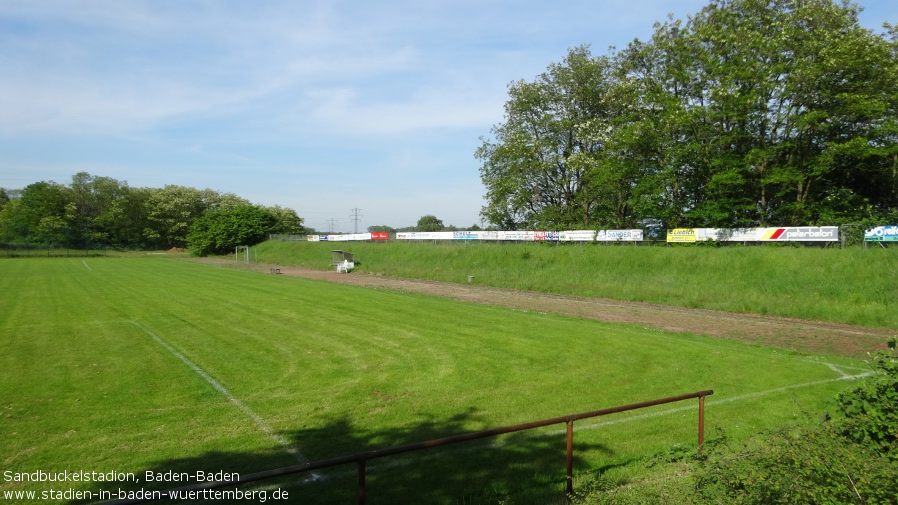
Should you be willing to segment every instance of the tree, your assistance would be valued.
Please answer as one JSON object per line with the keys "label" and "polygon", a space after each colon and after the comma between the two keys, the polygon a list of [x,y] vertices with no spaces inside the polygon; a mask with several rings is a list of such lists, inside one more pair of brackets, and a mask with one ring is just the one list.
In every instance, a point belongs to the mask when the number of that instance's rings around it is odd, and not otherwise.
{"label": "tree", "polygon": [[415,230],[424,232],[427,231],[440,231],[444,229],[443,222],[439,219],[432,215],[423,215],[418,221]]}
{"label": "tree", "polygon": [[491,223],[505,229],[618,226],[657,221],[667,228],[684,226],[737,227],[764,225],[836,224],[886,216],[898,206],[898,28],[886,25],[888,35],[878,35],[859,26],[857,5],[829,0],[715,0],[691,18],[657,23],[650,42],[633,41],[622,52],[606,57],[593,57],[585,46],[571,49],[562,63],[552,65],[533,82],[517,81],[510,86],[505,118],[476,152],[488,202],[480,214]]}
{"label": "tree", "polygon": [[127,184],[108,177],[93,176],[86,172],[80,172],[73,176],[67,194],[69,205],[68,216],[72,245],[77,246],[100,242],[109,243],[125,235],[130,223],[125,219],[122,211],[130,194]]}
{"label": "tree", "polygon": [[[135,247],[160,247],[185,246],[191,226],[195,220],[210,211],[232,211],[240,207],[252,206],[249,201],[232,193],[223,193],[210,189],[198,190],[194,188],[171,185],[160,188],[130,188],[127,182],[80,172],[73,176],[69,186],[45,181],[32,184],[20,190],[7,190],[0,187],[0,240],[12,242],[40,242],[73,247],[84,247],[100,243],[116,246]],[[277,220],[270,232],[306,234],[302,219],[293,211],[276,205],[266,210]]]}
{"label": "tree", "polygon": [[287,208],[283,208],[277,205],[270,207],[266,207],[266,210],[272,214],[278,220],[271,233],[286,234],[306,234],[307,230],[303,225],[303,219],[298,216],[295,210]]}
{"label": "tree", "polygon": [[[67,201],[64,186],[54,182],[41,181],[29,185],[22,189],[20,197],[7,203],[0,215],[3,221],[2,229],[5,241],[42,242],[51,237],[55,243],[63,243],[68,235],[65,218]],[[40,225],[44,221],[43,229]]]}
{"label": "tree", "polygon": [[186,239],[187,245],[191,252],[199,256],[206,256],[212,254],[225,254],[233,251],[236,246],[244,245],[249,246],[257,244],[265,240],[270,232],[278,225],[278,219],[269,210],[254,206],[239,206],[232,209],[222,209],[210,211],[193,221]]}
{"label": "tree", "polygon": [[109,237],[109,242],[116,245],[131,247],[144,247],[151,245],[145,233],[150,225],[148,214],[148,202],[152,190],[144,188],[132,188],[123,183],[122,192],[122,197],[114,200],[111,206],[101,218],[101,223]]}
{"label": "tree", "polygon": [[70,231],[70,229],[65,219],[58,216],[51,216],[41,218],[36,229],[33,233],[32,238],[39,242],[52,245],[60,245],[69,242],[67,239]]}
{"label": "tree", "polygon": [[677,20],[657,25],[651,43],[631,43],[621,66],[642,91],[641,138],[648,141],[633,151],[651,171],[655,191],[655,215],[668,226],[742,226],[776,224],[811,224],[824,219],[860,220],[866,211],[889,201],[895,150],[896,64],[895,45],[859,26],[856,6],[824,0],[721,0],[712,2],[685,24]]}
{"label": "tree", "polygon": [[147,216],[149,225],[144,234],[151,242],[160,247],[184,247],[187,242],[187,236],[194,221],[209,210],[231,210],[241,206],[251,206],[249,201],[229,193],[223,194],[210,189],[200,190],[194,188],[174,185],[167,185],[160,189],[150,189],[147,201]]}
{"label": "tree", "polygon": [[1,187],[0,188],[0,212],[3,212],[2,211],[5,206],[11,199],[6,189]]}
{"label": "tree", "polygon": [[618,104],[614,100],[615,81],[611,59],[604,57],[593,57],[585,45],[570,50],[562,64],[553,64],[533,82],[517,81],[508,88],[510,98],[505,107],[505,123],[492,127],[493,141],[485,140],[474,156],[481,161],[481,178],[487,189],[487,204],[480,213],[486,220],[508,230],[523,226],[550,229],[574,226],[589,226],[611,215],[626,221],[627,205],[620,206],[620,199],[627,200],[627,185],[617,184],[625,175],[618,172],[625,167],[606,155],[605,147]]}

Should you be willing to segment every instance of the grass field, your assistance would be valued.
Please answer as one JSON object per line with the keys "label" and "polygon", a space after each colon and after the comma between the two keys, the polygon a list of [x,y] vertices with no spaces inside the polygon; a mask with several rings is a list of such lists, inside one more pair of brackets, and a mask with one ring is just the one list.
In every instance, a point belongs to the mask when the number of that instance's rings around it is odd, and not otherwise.
{"label": "grass field", "polygon": [[756,246],[750,247],[734,246],[719,248],[683,246],[661,247],[532,243],[509,244],[460,242],[415,242],[411,241],[326,243],[269,241],[254,248],[259,262],[327,269],[330,249],[344,249],[354,252],[359,262],[358,272],[463,283],[469,275],[474,276],[477,284],[516,289],[596,297],[743,313],[752,313],[898,329],[898,286],[890,272],[898,271],[898,248],[881,249]]}
{"label": "grass field", "polygon": [[[435,298],[220,268],[152,256],[140,258],[38,258],[0,260],[0,468],[5,472],[133,472],[141,481],[146,471],[249,473],[357,452],[708,389],[716,391],[707,401],[707,436],[741,438],[763,429],[815,418],[830,406],[829,400],[869,368],[861,362],[830,356],[808,356],[727,341]],[[563,426],[372,462],[368,470],[368,503],[553,503],[564,498],[564,436]],[[580,476],[602,471],[621,480],[638,476],[641,462],[680,446],[696,446],[696,401],[575,424],[575,470]],[[355,468],[322,472],[314,482],[279,481],[294,502],[353,502]],[[181,483],[13,482],[0,473],[0,493],[54,489],[165,488]],[[30,502],[6,496],[5,503]]]}

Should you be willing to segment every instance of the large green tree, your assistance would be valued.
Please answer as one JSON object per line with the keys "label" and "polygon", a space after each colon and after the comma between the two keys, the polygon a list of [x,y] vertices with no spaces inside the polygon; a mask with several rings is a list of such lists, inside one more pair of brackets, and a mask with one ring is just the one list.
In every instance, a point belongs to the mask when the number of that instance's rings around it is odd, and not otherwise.
{"label": "large green tree", "polygon": [[129,205],[130,189],[126,183],[109,177],[94,176],[86,172],[81,172],[74,175],[67,189],[68,211],[67,218],[71,245],[76,246],[101,243],[110,243],[117,244],[131,242],[130,238],[125,231],[129,229],[131,224],[126,209]]}
{"label": "large green tree", "polygon": [[433,215],[423,215],[418,221],[415,230],[425,232],[441,231],[445,228],[443,221],[439,219]]}
{"label": "large green tree", "polygon": [[620,95],[615,93],[613,67],[609,58],[593,56],[585,45],[571,50],[562,63],[552,65],[533,82],[517,81],[509,87],[509,99],[505,107],[505,122],[492,128],[493,140],[485,140],[475,154],[482,164],[480,171],[482,180],[487,189],[487,203],[481,214],[486,220],[506,229],[514,229],[522,226],[552,229],[574,226],[590,226],[598,221],[626,221],[628,217],[630,183],[626,165],[606,155],[606,145],[615,118],[621,111]]}
{"label": "large green tree", "polygon": [[251,246],[264,241],[271,232],[278,227],[278,218],[268,210],[260,207],[246,205],[232,208],[226,208],[210,211],[193,221],[186,239],[189,250],[196,255],[205,256],[212,254],[225,254],[233,251],[238,246]]}
{"label": "large green tree", "polygon": [[222,193],[209,189],[200,190],[195,188],[175,185],[167,185],[162,188],[150,189],[146,204],[147,208],[148,227],[144,231],[146,237],[155,245],[162,248],[177,247],[185,247],[192,223],[208,211],[227,210],[252,205],[249,201],[230,193]]}
{"label": "large green tree", "polygon": [[303,223],[303,219],[297,215],[296,211],[292,209],[282,207],[276,205],[272,207],[266,207],[266,210],[276,217],[277,223],[271,232],[282,234],[305,234],[307,230]]}
{"label": "large green tree", "polygon": [[476,152],[487,194],[482,216],[499,227],[626,226],[655,220],[667,227],[838,224],[886,215],[898,205],[898,37],[893,26],[885,36],[860,27],[857,5],[826,0],[714,0],[687,21],[670,19],[657,25],[650,41],[636,41],[610,57],[594,57],[583,47],[572,49],[562,63],[553,65],[533,82],[516,81],[510,88],[504,123],[493,128],[493,137]]}
{"label": "large green tree", "polygon": [[67,235],[65,226],[67,207],[66,188],[62,185],[54,182],[40,181],[29,185],[21,190],[19,198],[10,200],[0,212],[0,230],[3,234],[2,240],[12,242],[44,242],[63,243]]}

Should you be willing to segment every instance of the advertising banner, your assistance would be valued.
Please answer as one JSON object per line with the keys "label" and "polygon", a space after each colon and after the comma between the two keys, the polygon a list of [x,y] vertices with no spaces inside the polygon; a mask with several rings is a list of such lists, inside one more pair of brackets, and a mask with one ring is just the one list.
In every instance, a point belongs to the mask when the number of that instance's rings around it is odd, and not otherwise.
{"label": "advertising banner", "polygon": [[389,233],[387,232],[373,232],[369,235],[371,235],[371,240],[388,240],[389,238]]}
{"label": "advertising banner", "polygon": [[591,230],[576,230],[572,231],[560,231],[558,240],[564,242],[591,242],[595,240],[596,232]]}
{"label": "advertising banner", "polygon": [[667,231],[667,243],[687,243],[696,242],[696,229],[692,228],[679,228]]}
{"label": "advertising banner", "polygon": [[477,231],[476,233],[480,240],[500,240],[500,231]]}
{"label": "advertising banner", "polygon": [[560,232],[554,231],[533,231],[533,241],[558,241]]}
{"label": "advertising banner", "polygon": [[479,240],[478,232],[474,231],[456,231],[452,232],[453,236],[452,238],[456,240]]}
{"label": "advertising banner", "polygon": [[736,229],[708,229],[707,238],[706,240],[711,240],[737,242],[758,241],[766,229],[764,228],[738,228]]}
{"label": "advertising banner", "polygon": [[712,240],[726,242],[769,241],[792,242],[815,242],[838,241],[839,227],[824,227],[808,226],[806,227],[757,228],[720,229],[716,228],[681,228],[669,230],[667,234],[667,242],[677,242],[682,243]]}
{"label": "advertising banner", "polygon": [[314,242],[324,241],[331,242],[359,241],[376,240],[388,240],[389,236],[386,232],[378,233],[378,236],[383,238],[374,238],[375,234],[369,233],[345,234],[315,235],[307,235],[307,241]]}
{"label": "advertising banner", "polygon": [[838,241],[839,227],[817,227],[809,226],[806,227],[765,228],[756,240],[763,241],[789,241],[810,242],[833,241]]}
{"label": "advertising banner", "polygon": [[396,238],[400,240],[451,240],[454,238],[453,233],[455,232],[397,232]]}
{"label": "advertising banner", "polygon": [[887,225],[885,226],[878,226],[872,229],[865,231],[864,240],[874,242],[898,242],[898,226],[894,225]]}
{"label": "advertising banner", "polygon": [[531,231],[506,231],[504,232],[500,232],[500,240],[515,241],[535,241],[535,232]]}
{"label": "advertising banner", "polygon": [[643,241],[643,230],[639,229],[631,229],[629,230],[601,230],[597,232],[595,240],[598,241],[606,241],[610,242],[621,241]]}

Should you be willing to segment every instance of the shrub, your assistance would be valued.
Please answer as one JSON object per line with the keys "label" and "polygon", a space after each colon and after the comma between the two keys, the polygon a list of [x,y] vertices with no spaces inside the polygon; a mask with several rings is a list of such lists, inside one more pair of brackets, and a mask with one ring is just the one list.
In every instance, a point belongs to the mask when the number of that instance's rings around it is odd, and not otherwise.
{"label": "shrub", "polygon": [[889,350],[872,355],[873,374],[856,387],[837,396],[837,408],[843,416],[835,421],[818,427],[785,429],[758,437],[741,451],[712,453],[696,476],[697,492],[703,503],[772,504],[834,504],[849,503],[872,504],[898,504],[898,465],[893,464],[898,457],[898,361],[895,355],[896,342],[894,338],[888,342]]}
{"label": "shrub", "polygon": [[838,410],[845,416],[838,423],[840,432],[855,442],[872,446],[881,453],[894,460],[898,460],[898,357],[895,353],[896,341],[893,337],[888,343],[889,350],[873,354],[871,362],[875,374],[856,387],[839,395],[837,401]]}
{"label": "shrub", "polygon": [[726,503],[750,505],[787,504],[893,504],[898,496],[898,468],[870,447],[854,443],[840,435],[832,426],[824,425],[816,429],[798,428],[785,429],[765,434],[748,441],[742,450],[734,451],[711,452],[696,475],[697,503]]}

